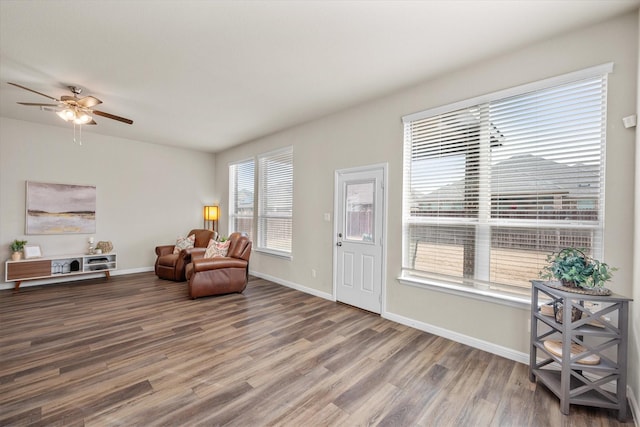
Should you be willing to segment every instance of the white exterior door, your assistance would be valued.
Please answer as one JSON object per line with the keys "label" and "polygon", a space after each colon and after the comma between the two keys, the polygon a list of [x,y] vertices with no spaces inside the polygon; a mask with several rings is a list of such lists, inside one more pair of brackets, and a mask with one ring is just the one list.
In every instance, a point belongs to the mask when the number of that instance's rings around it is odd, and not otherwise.
{"label": "white exterior door", "polygon": [[336,172],[336,202],[335,223],[336,227],[334,261],[334,287],[337,300],[375,313],[382,313],[382,289],[384,266],[383,260],[384,246],[384,189],[385,167],[381,166]]}

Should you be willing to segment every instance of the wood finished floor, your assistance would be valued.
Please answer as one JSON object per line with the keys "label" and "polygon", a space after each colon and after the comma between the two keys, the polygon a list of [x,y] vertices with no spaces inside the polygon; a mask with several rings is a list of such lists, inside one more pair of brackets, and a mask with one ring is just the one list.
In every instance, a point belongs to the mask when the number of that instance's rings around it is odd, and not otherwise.
{"label": "wood finished floor", "polygon": [[530,383],[525,365],[386,320],[373,314],[306,294],[260,279],[252,279],[244,294],[189,300],[185,284],[158,280],[151,272],[71,283],[24,288],[18,293],[0,290],[0,425],[129,426],[175,426],[216,425],[251,426],[351,426],[374,425],[401,426],[619,426],[615,411],[572,406],[570,417],[561,415],[557,399],[543,387]]}

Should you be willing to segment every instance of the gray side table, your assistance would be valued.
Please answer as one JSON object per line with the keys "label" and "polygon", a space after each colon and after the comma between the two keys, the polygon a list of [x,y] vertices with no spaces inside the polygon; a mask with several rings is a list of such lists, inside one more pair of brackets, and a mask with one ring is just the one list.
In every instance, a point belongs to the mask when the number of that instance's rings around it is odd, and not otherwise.
{"label": "gray side table", "polygon": [[[560,399],[561,413],[568,415],[571,404],[608,408],[618,410],[618,419],[624,421],[627,416],[627,405],[626,390],[629,302],[633,300],[619,295],[602,296],[588,295],[568,292],[548,286],[544,281],[532,280],[532,286],[529,379],[533,382],[537,381],[543,384]],[[557,322],[554,316],[543,314],[540,307],[550,301],[562,302],[562,323]],[[543,342],[547,340],[560,340],[562,344],[561,357],[548,350]],[[580,310],[585,313],[581,319],[572,321],[571,316],[572,310]],[[600,357],[598,364],[584,364],[587,358]],[[575,344],[581,346],[582,352],[575,353]],[[615,392],[611,391],[611,387],[606,384],[615,384]],[[574,343],[574,354],[570,353]]]}

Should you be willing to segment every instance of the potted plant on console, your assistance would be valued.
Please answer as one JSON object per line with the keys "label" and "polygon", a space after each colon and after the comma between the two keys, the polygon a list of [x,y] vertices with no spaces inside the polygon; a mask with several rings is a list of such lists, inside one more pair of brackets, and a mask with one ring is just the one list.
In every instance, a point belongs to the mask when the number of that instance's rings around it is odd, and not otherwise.
{"label": "potted plant on console", "polygon": [[605,263],[587,256],[583,250],[572,247],[568,247],[547,256],[547,262],[549,263],[540,274],[541,278],[551,280],[559,281],[562,289],[572,292],[606,295],[611,294],[610,290],[603,287],[605,283],[612,278],[612,272],[617,270],[617,268],[611,267]]}
{"label": "potted plant on console", "polygon": [[21,259],[22,257],[22,253],[23,249],[27,242],[26,240],[18,240],[16,239],[10,244],[10,248],[12,253],[11,257],[13,261],[17,261]]}

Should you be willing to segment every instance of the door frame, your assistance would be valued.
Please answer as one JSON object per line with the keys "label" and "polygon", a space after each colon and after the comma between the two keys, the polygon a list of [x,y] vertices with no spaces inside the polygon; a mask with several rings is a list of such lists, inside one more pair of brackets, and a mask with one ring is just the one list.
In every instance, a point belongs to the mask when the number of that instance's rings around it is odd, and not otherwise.
{"label": "door frame", "polygon": [[333,291],[333,300],[337,302],[337,273],[338,251],[337,246],[338,222],[337,218],[342,214],[338,212],[340,191],[339,184],[339,180],[342,175],[350,173],[375,171],[382,170],[383,177],[382,188],[383,203],[382,208],[382,230],[381,237],[382,252],[381,256],[382,260],[381,271],[381,317],[386,311],[386,284],[387,262],[387,228],[388,206],[388,162],[368,165],[334,170],[334,191],[333,236],[332,240],[333,248]]}

